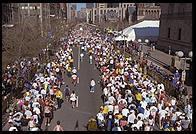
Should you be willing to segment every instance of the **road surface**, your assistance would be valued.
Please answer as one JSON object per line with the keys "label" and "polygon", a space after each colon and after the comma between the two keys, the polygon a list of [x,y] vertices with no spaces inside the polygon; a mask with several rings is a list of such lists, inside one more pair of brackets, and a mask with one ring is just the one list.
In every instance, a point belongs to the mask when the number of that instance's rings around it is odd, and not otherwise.
{"label": "road surface", "polygon": [[[51,122],[49,127],[47,128],[45,127],[44,120],[42,124],[42,129],[45,130],[51,131],[53,129],[56,124],[57,120],[60,120],[63,127],[65,131],[75,131],[73,130],[80,131],[86,131],[86,127],[88,120],[91,116],[95,116],[99,110],[100,105],[102,104],[101,97],[102,91],[98,83],[97,82],[99,79],[99,71],[93,67],[95,66],[93,65],[89,64],[89,56],[85,54],[83,62],[80,62],[80,68],[77,74],[79,77],[79,84],[77,84],[75,88],[71,82],[71,78],[68,78],[66,74],[64,75],[64,79],[65,85],[62,86],[61,91],[65,92],[63,90],[67,84],[69,86],[71,90],[75,90],[77,95],[79,96],[79,107],[73,109],[70,103],[66,101],[64,101],[61,108],[54,112],[54,117]],[[77,69],[78,65],[78,48],[74,47],[76,48],[73,48],[74,60],[74,65]],[[90,93],[89,86],[91,78],[93,78],[96,82],[95,92],[94,93]],[[78,120],[78,126],[80,126],[76,129],[74,129]]]}

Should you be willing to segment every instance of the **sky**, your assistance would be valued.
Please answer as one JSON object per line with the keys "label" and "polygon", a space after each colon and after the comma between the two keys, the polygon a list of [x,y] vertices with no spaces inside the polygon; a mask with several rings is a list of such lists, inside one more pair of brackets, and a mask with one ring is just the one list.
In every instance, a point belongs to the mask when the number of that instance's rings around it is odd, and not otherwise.
{"label": "sky", "polygon": [[86,3],[73,3],[71,4],[76,4],[77,6],[77,10],[78,12],[81,8],[82,7],[86,7]]}

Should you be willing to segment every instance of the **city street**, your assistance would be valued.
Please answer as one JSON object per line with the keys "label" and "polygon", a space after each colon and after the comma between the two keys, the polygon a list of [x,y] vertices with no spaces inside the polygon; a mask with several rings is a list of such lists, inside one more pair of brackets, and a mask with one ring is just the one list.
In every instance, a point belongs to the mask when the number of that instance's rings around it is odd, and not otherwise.
{"label": "city street", "polygon": [[193,76],[192,71],[193,56],[192,43],[192,3],[135,3],[2,3],[2,10],[2,79],[2,130],[5,131],[193,131],[193,121],[192,117],[193,109],[192,80]]}
{"label": "city street", "polygon": [[[102,92],[100,87],[98,83],[97,82],[99,78],[99,73],[97,69],[94,69],[94,65],[89,64],[89,56],[85,55],[83,62],[80,62],[80,68],[78,72],[77,73],[79,77],[79,84],[77,84],[75,88],[72,83],[70,77],[69,79],[65,73],[64,78],[64,82],[66,83],[62,86],[61,90],[62,92],[66,85],[70,85],[69,86],[71,90],[75,90],[77,95],[79,96],[79,106],[76,108],[72,108],[70,103],[66,101],[64,101],[61,108],[54,112],[54,118],[51,122],[50,127],[48,127],[48,131],[52,131],[52,130],[56,124],[57,120],[61,121],[61,125],[62,125],[65,131],[74,131],[75,126],[77,121],[78,121],[79,129],[75,130],[86,131],[86,126],[90,117],[95,116],[99,110],[100,105],[102,104],[101,97]],[[73,48],[74,60],[75,60],[74,65],[77,69],[78,65],[78,48],[74,47],[76,48]],[[90,89],[89,87],[91,78],[94,78],[96,82],[95,92],[94,93],[90,93]],[[43,130],[45,130],[46,129],[44,123],[42,125]]]}

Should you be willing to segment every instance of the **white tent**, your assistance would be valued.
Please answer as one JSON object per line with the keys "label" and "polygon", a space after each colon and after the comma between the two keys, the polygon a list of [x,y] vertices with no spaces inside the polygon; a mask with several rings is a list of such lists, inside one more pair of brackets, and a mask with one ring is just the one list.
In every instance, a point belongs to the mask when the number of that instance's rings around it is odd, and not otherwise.
{"label": "white tent", "polygon": [[123,30],[123,35],[121,35],[115,38],[116,42],[117,41],[125,40],[128,41],[132,40],[132,41],[140,39],[144,42],[145,38],[146,39],[153,41],[156,41],[158,39],[159,31],[159,21],[147,20],[145,20],[141,22],[132,26],[128,27]]}

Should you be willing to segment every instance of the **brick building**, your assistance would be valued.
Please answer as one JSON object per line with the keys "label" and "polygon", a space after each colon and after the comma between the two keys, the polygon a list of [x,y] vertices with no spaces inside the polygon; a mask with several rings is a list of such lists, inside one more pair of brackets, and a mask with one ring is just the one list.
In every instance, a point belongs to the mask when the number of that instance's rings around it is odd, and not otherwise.
{"label": "brick building", "polygon": [[160,20],[160,30],[159,34],[158,43],[157,47],[167,52],[168,52],[170,46],[172,52],[175,52],[180,50],[184,52],[187,57],[190,50],[191,52],[192,50],[192,4],[190,3],[164,3],[160,4],[162,12]]}

